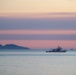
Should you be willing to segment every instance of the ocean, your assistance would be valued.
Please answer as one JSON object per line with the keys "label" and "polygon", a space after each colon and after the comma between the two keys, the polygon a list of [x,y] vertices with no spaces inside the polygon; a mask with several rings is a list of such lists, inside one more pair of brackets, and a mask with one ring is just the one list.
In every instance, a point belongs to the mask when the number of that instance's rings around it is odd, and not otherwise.
{"label": "ocean", "polygon": [[62,53],[46,53],[46,51],[44,50],[25,50],[27,51],[21,50],[23,51],[19,50],[15,50],[9,51],[11,50],[7,50],[3,51],[0,51],[0,75],[76,75],[76,51],[69,51]]}

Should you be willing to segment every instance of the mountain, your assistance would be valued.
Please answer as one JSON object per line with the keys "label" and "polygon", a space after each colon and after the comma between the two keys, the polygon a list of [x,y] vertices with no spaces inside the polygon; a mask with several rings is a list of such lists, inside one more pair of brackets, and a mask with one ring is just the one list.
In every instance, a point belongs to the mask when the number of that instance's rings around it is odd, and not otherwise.
{"label": "mountain", "polygon": [[16,46],[18,45],[12,44],[7,44],[3,46],[0,44],[0,49],[29,49],[28,47]]}

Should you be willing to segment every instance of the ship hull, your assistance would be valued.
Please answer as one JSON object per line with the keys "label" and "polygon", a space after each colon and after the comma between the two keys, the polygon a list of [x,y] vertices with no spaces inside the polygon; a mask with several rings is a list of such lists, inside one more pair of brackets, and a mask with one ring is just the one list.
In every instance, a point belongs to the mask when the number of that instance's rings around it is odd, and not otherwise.
{"label": "ship hull", "polygon": [[48,52],[66,52],[66,50],[62,51],[45,51]]}

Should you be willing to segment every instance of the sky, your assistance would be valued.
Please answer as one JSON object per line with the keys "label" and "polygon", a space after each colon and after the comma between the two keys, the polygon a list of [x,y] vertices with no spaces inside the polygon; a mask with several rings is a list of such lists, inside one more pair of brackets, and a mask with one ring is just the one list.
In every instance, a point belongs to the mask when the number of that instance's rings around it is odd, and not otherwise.
{"label": "sky", "polygon": [[22,46],[24,46],[32,48],[54,48],[58,46],[58,45],[64,48],[76,48],[76,0],[0,0],[0,44],[4,45],[7,44],[11,44],[9,43],[16,44]]}

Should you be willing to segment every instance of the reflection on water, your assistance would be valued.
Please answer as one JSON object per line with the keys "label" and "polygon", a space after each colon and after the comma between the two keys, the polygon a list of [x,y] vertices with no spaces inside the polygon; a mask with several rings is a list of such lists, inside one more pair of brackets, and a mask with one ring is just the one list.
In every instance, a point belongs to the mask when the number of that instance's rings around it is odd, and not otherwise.
{"label": "reflection on water", "polygon": [[0,75],[76,75],[76,70],[75,72],[76,66],[76,52],[74,51],[70,52],[72,51],[69,51],[65,53],[47,53],[44,51],[40,51],[31,50],[27,51],[15,51],[9,52],[11,51],[6,51],[2,52],[1,50],[0,55]]}

